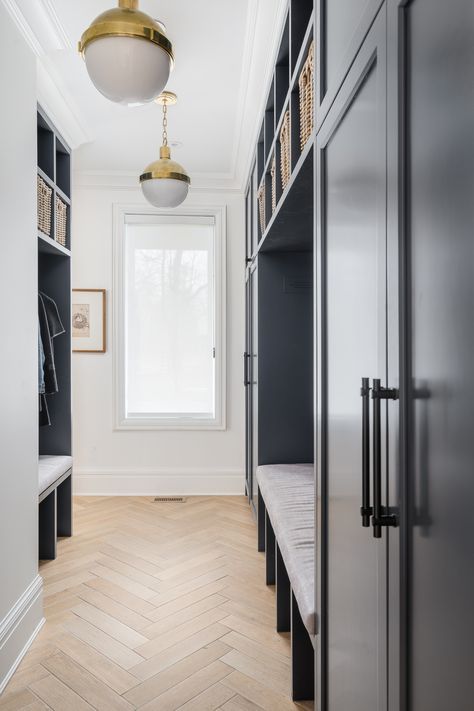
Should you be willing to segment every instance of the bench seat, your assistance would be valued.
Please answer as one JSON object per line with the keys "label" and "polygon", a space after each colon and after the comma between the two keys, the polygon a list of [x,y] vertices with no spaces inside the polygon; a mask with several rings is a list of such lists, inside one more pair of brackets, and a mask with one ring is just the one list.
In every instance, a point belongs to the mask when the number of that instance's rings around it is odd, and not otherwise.
{"label": "bench seat", "polygon": [[66,456],[40,455],[39,458],[38,472],[39,478],[39,494],[41,494],[64,474],[72,468],[72,456]]}
{"label": "bench seat", "polygon": [[314,586],[315,572],[315,505],[314,464],[285,464],[283,465],[265,465],[257,467],[257,480],[275,536],[298,606],[303,623],[311,636],[315,631],[315,590]]}

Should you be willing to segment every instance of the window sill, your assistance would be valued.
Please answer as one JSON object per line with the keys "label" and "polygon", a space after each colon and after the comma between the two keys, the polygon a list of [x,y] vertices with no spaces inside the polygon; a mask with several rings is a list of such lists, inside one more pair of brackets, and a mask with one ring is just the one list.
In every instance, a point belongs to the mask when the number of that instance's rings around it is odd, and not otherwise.
{"label": "window sill", "polygon": [[226,431],[226,423],[221,421],[207,420],[167,420],[158,421],[150,420],[137,420],[128,419],[114,423],[114,431]]}

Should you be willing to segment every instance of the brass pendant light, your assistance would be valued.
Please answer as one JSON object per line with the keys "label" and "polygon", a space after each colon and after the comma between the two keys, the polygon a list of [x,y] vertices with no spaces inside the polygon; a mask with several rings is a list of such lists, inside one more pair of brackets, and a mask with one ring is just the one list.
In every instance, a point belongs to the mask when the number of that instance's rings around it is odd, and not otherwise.
{"label": "brass pendant light", "polygon": [[118,7],[108,10],[97,17],[83,34],[79,43],[79,50],[84,58],[89,75],[96,88],[111,101],[128,105],[150,102],[162,92],[168,80],[174,62],[172,45],[162,24],[138,9],[138,0],[119,0]]}
{"label": "brass pendant light", "polygon": [[153,206],[161,208],[173,208],[181,204],[187,196],[191,179],[183,167],[178,163],[172,160],[167,135],[167,110],[169,105],[174,105],[178,102],[175,93],[165,91],[155,101],[163,107],[163,143],[160,149],[160,158],[147,166],[139,178],[144,196]]}

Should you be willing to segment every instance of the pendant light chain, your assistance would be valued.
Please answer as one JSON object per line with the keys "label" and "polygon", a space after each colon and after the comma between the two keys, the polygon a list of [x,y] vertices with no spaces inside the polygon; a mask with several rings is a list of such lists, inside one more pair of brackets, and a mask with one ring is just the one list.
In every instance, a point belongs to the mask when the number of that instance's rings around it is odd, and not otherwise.
{"label": "pendant light chain", "polygon": [[168,140],[167,127],[168,123],[167,116],[167,105],[166,100],[164,100],[163,105],[163,146],[167,146],[168,144]]}
{"label": "pendant light chain", "polygon": [[170,91],[162,92],[155,100],[162,108],[162,144],[159,151],[159,159],[149,164],[139,178],[144,197],[153,206],[159,208],[174,208],[179,206],[187,197],[191,180],[185,169],[178,163],[171,158],[171,152],[168,143],[168,108],[177,104],[177,95]]}

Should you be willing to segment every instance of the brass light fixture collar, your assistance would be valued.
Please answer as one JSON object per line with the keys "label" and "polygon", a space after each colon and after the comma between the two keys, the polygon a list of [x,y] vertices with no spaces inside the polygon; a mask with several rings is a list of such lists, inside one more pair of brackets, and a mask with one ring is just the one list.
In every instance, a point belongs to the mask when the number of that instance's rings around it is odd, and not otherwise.
{"label": "brass light fixture collar", "polygon": [[108,10],[97,17],[83,34],[78,46],[79,52],[83,55],[88,45],[96,40],[108,37],[132,37],[150,41],[162,48],[169,55],[172,65],[174,60],[172,45],[165,33],[164,27],[160,23],[138,9],[138,0],[119,0],[119,7]]}
{"label": "brass light fixture collar", "polygon": [[139,179],[140,183],[153,179],[172,179],[181,181],[190,184],[190,178],[180,164],[165,156],[170,154],[168,146],[162,146],[160,150],[160,158],[147,166]]}

